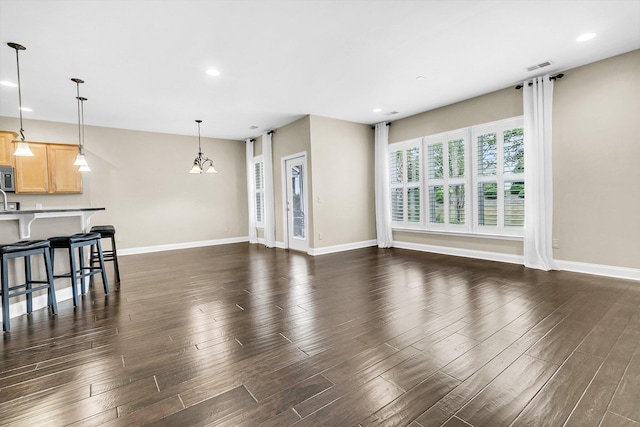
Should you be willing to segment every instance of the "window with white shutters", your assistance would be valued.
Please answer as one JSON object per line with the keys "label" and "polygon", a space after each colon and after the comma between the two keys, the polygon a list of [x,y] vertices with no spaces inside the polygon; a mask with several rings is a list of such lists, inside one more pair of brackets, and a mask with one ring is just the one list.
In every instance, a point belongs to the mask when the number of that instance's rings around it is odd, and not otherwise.
{"label": "window with white shutters", "polygon": [[504,235],[522,235],[524,223],[524,202],[525,192],[524,169],[524,138],[523,119],[515,118],[472,127],[473,153],[474,163],[477,167],[474,177],[474,198],[476,207],[474,224],[476,233]]}
{"label": "window with white shutters", "polygon": [[260,228],[264,227],[264,163],[261,155],[254,158],[254,168],[255,190],[256,226]]}
{"label": "window with white shutters", "polygon": [[448,230],[469,231],[469,196],[467,191],[469,174],[467,165],[468,153],[468,130],[459,130],[431,136],[424,138],[427,155],[428,172],[427,177],[429,215],[427,229],[436,230]]}
{"label": "window with white shutters", "polygon": [[[522,118],[514,118],[466,128],[389,145],[392,223],[395,229],[410,228],[444,232],[515,236],[522,235],[524,223],[524,201],[525,193],[524,170],[524,131]],[[425,172],[421,173],[421,164],[425,165]]]}
{"label": "window with white shutters", "polygon": [[391,210],[392,222],[397,225],[412,227],[416,227],[422,224],[421,152],[421,140],[418,139],[390,145],[389,149],[391,201]]}

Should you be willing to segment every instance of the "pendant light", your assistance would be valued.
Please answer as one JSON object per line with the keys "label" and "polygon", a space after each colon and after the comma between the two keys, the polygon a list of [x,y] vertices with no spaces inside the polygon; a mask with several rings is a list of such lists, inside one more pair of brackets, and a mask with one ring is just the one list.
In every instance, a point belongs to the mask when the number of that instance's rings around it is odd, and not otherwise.
{"label": "pendant light", "polygon": [[84,154],[84,102],[88,99],[80,96],[79,89],[79,85],[85,82],[78,78],[72,78],[71,81],[75,82],[77,86],[77,97],[76,95],[78,110],[78,124],[79,146],[79,151],[77,156],[73,164],[77,166],[80,166],[79,171],[82,172],[86,172],[91,171],[89,167]]}
{"label": "pendant light", "polygon": [[19,106],[20,128],[20,140],[14,153],[14,156],[34,156],[33,152],[30,149],[28,144],[25,140],[23,125],[22,111],[21,96],[21,82],[20,78],[19,55],[19,50],[26,50],[26,48],[20,44],[9,42],[11,43],[7,43],[8,46],[16,50],[17,76],[18,84]]}
{"label": "pendant light", "polygon": [[213,161],[205,156],[203,157],[201,146],[200,135],[200,123],[202,123],[202,120],[195,120],[198,126],[198,137],[199,149],[198,154],[194,161],[193,165],[189,173],[194,174],[199,174],[203,173],[213,174],[218,172],[213,165]]}

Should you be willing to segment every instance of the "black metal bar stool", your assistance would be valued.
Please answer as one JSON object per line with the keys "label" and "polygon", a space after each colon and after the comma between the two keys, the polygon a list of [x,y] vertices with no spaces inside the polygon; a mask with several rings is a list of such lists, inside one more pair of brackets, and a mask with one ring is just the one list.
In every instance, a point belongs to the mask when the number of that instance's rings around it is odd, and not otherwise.
{"label": "black metal bar stool", "polygon": [[[48,306],[50,306],[54,314],[58,313],[54,287],[53,268],[52,260],[50,257],[50,243],[46,240],[26,240],[4,245],[0,245],[0,254],[2,270],[1,288],[3,319],[3,329],[5,332],[10,330],[10,309],[9,298],[16,297],[22,295],[26,295],[27,313],[32,313],[32,296],[33,292],[45,289],[48,289]],[[24,258],[25,283],[9,286],[8,259]],[[31,265],[31,255],[43,254],[47,280],[45,281],[32,279]],[[42,285],[34,287],[33,284],[37,284]]]}
{"label": "black metal bar stool", "polygon": [[[56,275],[54,270],[53,279],[70,278],[72,287],[74,306],[78,305],[77,281],[81,280],[81,288],[82,294],[86,294],[85,278],[101,273],[105,293],[109,294],[109,289],[101,246],[100,244],[101,236],[99,233],[89,233],[81,233],[68,236],[62,236],[52,237],[48,239],[51,246],[51,259],[53,265],[55,249],[67,249],[69,254],[70,272],[68,273]],[[83,248],[92,245],[96,245],[98,254],[99,266],[95,267],[91,265],[86,266]],[[76,248],[78,249],[78,254],[79,264],[76,266],[75,256]]]}
{"label": "black metal bar stool", "polygon": [[[115,235],[116,231],[114,225],[98,225],[91,228],[90,232],[95,232],[100,233],[102,238],[109,238],[111,242],[111,250],[103,250],[104,262],[113,262],[116,281],[120,284],[120,278]],[[98,255],[96,248],[92,245],[91,250],[90,264],[93,266],[94,264],[99,262]]]}

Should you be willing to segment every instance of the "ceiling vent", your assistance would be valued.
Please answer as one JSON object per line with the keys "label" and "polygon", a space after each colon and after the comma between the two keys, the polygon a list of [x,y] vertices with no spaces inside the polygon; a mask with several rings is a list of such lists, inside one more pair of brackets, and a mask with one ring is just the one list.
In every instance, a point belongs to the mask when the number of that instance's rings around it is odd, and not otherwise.
{"label": "ceiling vent", "polygon": [[258,128],[258,126],[253,125],[248,127],[250,128],[248,129],[254,130]]}
{"label": "ceiling vent", "polygon": [[527,67],[527,71],[533,71],[551,65],[551,61],[545,61],[545,62]]}

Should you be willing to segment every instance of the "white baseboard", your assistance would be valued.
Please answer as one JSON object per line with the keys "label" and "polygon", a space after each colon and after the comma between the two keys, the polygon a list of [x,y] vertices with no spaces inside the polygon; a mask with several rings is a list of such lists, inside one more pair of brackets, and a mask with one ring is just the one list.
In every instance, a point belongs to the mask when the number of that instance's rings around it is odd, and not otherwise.
{"label": "white baseboard", "polygon": [[370,240],[366,241],[356,242],[345,244],[325,247],[317,248],[309,248],[307,253],[310,255],[315,256],[346,251],[350,250],[359,249],[367,247],[376,246],[377,244],[377,240]]}
{"label": "white baseboard", "polygon": [[502,262],[517,264],[523,264],[524,260],[523,256],[519,255],[508,254],[484,251],[473,250],[442,246],[422,244],[406,242],[394,241],[393,246],[395,248],[405,249],[456,256],[471,258]]}
{"label": "white baseboard", "polygon": [[555,260],[558,267],[562,270],[595,275],[631,280],[640,281],[640,269],[636,269],[623,267],[604,265],[594,264],[560,260]]}
{"label": "white baseboard", "polygon": [[[20,297],[25,299],[17,302],[10,303],[10,318],[18,317],[27,313],[26,306],[26,297]],[[46,293],[42,295],[34,296],[32,302],[33,311],[46,308],[48,304],[48,298]],[[56,289],[56,299],[57,303],[71,299],[73,295],[71,286],[60,289]],[[2,310],[0,306],[0,317],[2,313]]]}
{"label": "white baseboard", "polygon": [[232,238],[211,240],[181,243],[161,245],[141,247],[118,250],[118,255],[128,255],[148,253],[182,249],[229,244],[235,243],[248,242],[248,236],[241,237]]}
{"label": "white baseboard", "polygon": [[[427,252],[487,260],[524,265],[524,257],[519,255],[463,249],[431,245],[394,241],[393,247],[398,248]],[[559,260],[555,260],[559,269],[573,272],[617,278],[640,281],[640,269],[627,268],[623,267]]]}

